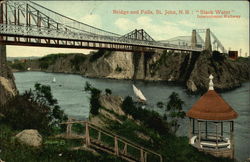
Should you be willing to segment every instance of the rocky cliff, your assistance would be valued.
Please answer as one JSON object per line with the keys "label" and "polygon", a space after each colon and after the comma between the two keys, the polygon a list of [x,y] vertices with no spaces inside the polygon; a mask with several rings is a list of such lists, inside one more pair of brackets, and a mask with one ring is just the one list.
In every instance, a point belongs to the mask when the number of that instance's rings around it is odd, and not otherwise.
{"label": "rocky cliff", "polygon": [[[64,55],[55,59],[42,69],[43,71],[52,72],[74,73],[83,75],[89,77],[111,78],[118,79],[135,79],[153,81],[167,81],[180,83],[187,87],[187,89],[193,92],[196,92],[200,90],[204,90],[208,88],[208,75],[213,73],[214,77],[215,88],[218,90],[222,90],[231,89],[240,86],[241,83],[250,79],[249,69],[250,65],[248,59],[244,59],[232,60],[222,54],[215,52],[212,54],[205,51],[201,53],[180,52],[168,51],[158,51],[146,53],[118,52],[119,51],[113,52],[100,50],[100,51],[87,55],[78,54]],[[32,68],[37,68],[45,63],[41,60],[30,65]]]}
{"label": "rocky cliff", "polygon": [[0,45],[0,105],[5,104],[8,100],[9,99],[15,95],[16,95],[17,92],[14,80],[14,77],[11,70],[7,65],[6,60],[6,47],[2,45]]}

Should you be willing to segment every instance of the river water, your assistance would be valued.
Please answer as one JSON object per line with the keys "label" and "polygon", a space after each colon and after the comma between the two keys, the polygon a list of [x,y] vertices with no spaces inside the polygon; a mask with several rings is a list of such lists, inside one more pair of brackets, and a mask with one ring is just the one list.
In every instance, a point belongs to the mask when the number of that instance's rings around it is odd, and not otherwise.
{"label": "river water", "polygon": [[[200,95],[188,95],[183,87],[175,85],[171,85],[164,82],[145,82],[141,81],[119,80],[104,79],[88,78],[77,75],[69,74],[34,72],[17,72],[19,73],[14,73],[16,85],[20,93],[31,88],[33,89],[35,83],[38,82],[46,85],[50,85],[54,96],[63,110],[71,117],[78,119],[87,119],[89,112],[89,94],[84,91],[84,86],[86,81],[90,82],[95,87],[102,90],[108,88],[112,90],[112,94],[122,96],[124,97],[129,95],[134,97],[132,88],[132,84],[134,84],[140,89],[141,89],[148,101],[148,108],[162,113],[164,111],[156,107],[156,103],[159,101],[167,102],[168,96],[173,92],[177,92],[182,100],[185,102],[184,109],[186,111],[191,108],[194,103],[199,99]],[[243,83],[241,87],[231,91],[221,93],[221,96],[238,112],[239,116],[236,120],[235,125],[235,152],[237,160],[243,161],[250,157],[250,82]],[[181,126],[177,134],[187,136],[187,128],[188,130],[187,120],[183,120]],[[52,81],[55,76],[57,82],[53,83]]]}

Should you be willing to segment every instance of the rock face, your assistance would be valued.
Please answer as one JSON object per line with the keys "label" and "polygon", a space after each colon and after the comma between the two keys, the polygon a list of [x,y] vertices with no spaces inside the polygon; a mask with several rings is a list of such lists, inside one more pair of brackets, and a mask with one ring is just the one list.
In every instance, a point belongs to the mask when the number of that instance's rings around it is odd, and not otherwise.
{"label": "rock face", "polygon": [[102,95],[99,100],[101,105],[106,108],[107,108],[111,111],[112,111],[117,114],[120,115],[125,115],[124,111],[122,111],[121,105],[123,101],[123,98],[119,96],[103,95]]}
{"label": "rock face", "polygon": [[112,53],[104,55],[96,60],[95,61],[86,61],[86,65],[82,67],[84,71],[83,75],[90,77],[103,77],[107,78],[126,79],[131,79],[134,74],[133,55],[131,52],[112,52]]}
{"label": "rock face", "polygon": [[99,109],[99,115],[100,113],[102,117],[98,116],[91,116],[89,120],[90,120],[90,122],[101,127],[105,127],[106,123],[105,119],[109,119],[121,123],[123,122],[117,117],[117,115],[122,116],[126,116],[124,111],[122,110],[121,105],[123,101],[123,98],[119,96],[105,95],[101,95],[99,99],[100,104],[102,108]]}
{"label": "rock face", "polygon": [[[154,81],[165,81],[182,83],[190,91],[194,92],[207,89],[208,83],[208,78],[209,74],[213,74],[214,78],[215,88],[222,90],[231,89],[240,86],[241,83],[250,79],[249,69],[250,65],[249,61],[243,60],[234,61],[227,58],[219,59],[212,54],[205,51],[201,53],[192,52],[185,52],[169,51],[157,50],[157,51],[145,53],[139,52],[134,53],[130,52],[120,52],[98,51],[97,53],[88,55],[81,55],[85,58],[80,62],[74,63],[76,59],[74,55],[70,55],[67,57],[59,58],[44,71],[51,72],[76,73],[89,77],[111,78],[118,79],[134,79]],[[39,64],[39,62],[35,65]]]}
{"label": "rock face", "polygon": [[39,131],[32,129],[28,129],[30,130],[23,130],[23,131],[19,133],[15,136],[17,140],[24,144],[31,146],[38,147],[42,145],[42,136],[37,132]]}
{"label": "rock face", "polygon": [[201,90],[207,90],[209,81],[207,78],[208,78],[209,74],[213,74],[214,78],[213,80],[215,89],[219,90],[223,90],[235,88],[240,86],[242,82],[247,81],[249,81],[250,77],[249,68],[250,68],[250,64],[248,60],[247,59],[242,61],[235,61],[228,59],[223,60],[219,60],[214,57],[210,57],[208,53],[202,53],[204,54],[200,55],[196,62],[195,61],[194,67],[186,83],[186,86],[192,91],[194,91],[198,89]]}
{"label": "rock face", "polygon": [[6,47],[4,45],[0,45],[0,105],[5,104],[8,100],[16,95],[17,91],[14,81],[14,77],[11,70],[7,65],[6,56]]}

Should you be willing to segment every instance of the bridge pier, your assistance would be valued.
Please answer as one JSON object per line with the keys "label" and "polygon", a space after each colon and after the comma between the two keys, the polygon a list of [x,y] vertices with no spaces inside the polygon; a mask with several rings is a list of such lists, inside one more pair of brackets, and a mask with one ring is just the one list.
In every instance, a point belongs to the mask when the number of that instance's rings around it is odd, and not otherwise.
{"label": "bridge pier", "polygon": [[135,52],[134,51],[133,56],[134,72],[133,79],[144,79],[145,77],[145,58],[144,54],[145,56],[144,52]]}
{"label": "bridge pier", "polygon": [[191,45],[192,48],[195,48],[197,45],[197,36],[195,28],[192,32]]}
{"label": "bridge pier", "polygon": [[212,51],[211,39],[210,34],[210,29],[208,29],[210,28],[206,29],[206,33],[205,42],[205,50],[206,50],[211,53]]}
{"label": "bridge pier", "polygon": [[6,45],[0,45],[0,76],[3,76],[1,77],[7,78],[7,66],[6,51]]}
{"label": "bridge pier", "polygon": [[[6,56],[6,45],[0,45],[0,76],[7,78],[7,73],[6,66],[7,68],[6,61],[7,63]],[[3,24],[3,5],[1,2],[0,7],[0,23]],[[3,36],[0,36],[0,41],[2,41],[3,40]]]}

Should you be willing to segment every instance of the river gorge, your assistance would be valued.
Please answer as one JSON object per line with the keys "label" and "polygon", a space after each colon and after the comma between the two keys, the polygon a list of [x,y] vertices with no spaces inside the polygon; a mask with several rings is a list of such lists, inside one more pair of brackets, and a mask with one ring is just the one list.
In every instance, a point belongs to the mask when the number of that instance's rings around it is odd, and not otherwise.
{"label": "river gorge", "polygon": [[[200,95],[191,95],[187,93],[185,87],[164,82],[151,82],[139,81],[123,80],[105,79],[89,78],[78,75],[55,73],[33,72],[18,72],[14,73],[16,85],[20,93],[33,87],[36,82],[47,85],[50,85],[54,96],[58,101],[63,110],[71,117],[78,119],[84,119],[88,118],[89,112],[89,94],[84,91],[85,82],[88,81],[95,87],[104,91],[107,88],[111,89],[113,94],[125,97],[126,96],[134,96],[132,88],[132,84],[134,84],[141,89],[148,101],[147,109],[152,109],[162,114],[165,110],[157,108],[156,104],[159,101],[167,102],[168,97],[173,91],[178,93],[185,104],[183,108],[186,111],[199,99]],[[235,125],[236,156],[238,160],[242,161],[250,157],[250,142],[249,140],[250,128],[249,124],[250,120],[250,95],[249,91],[250,89],[250,82],[244,82],[240,88],[225,92],[219,94],[238,112],[239,116],[236,120]],[[181,121],[181,127],[177,133],[181,136],[187,136],[187,132],[188,128],[187,123],[187,119]],[[53,78],[56,78],[56,82],[53,84]]]}

